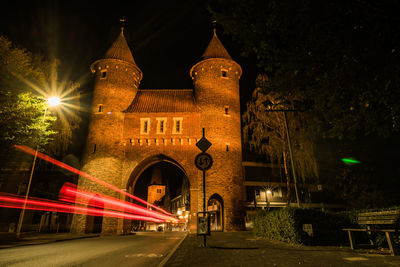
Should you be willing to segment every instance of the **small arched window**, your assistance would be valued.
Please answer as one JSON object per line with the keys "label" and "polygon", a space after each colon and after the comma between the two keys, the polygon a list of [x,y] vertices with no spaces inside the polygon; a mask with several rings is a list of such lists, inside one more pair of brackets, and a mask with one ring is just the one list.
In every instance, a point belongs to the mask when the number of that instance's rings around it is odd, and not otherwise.
{"label": "small arched window", "polygon": [[221,77],[224,78],[228,78],[228,74],[227,76],[228,71],[224,69],[222,69],[221,72]]}
{"label": "small arched window", "polygon": [[101,79],[105,79],[107,76],[107,71],[106,70],[102,70],[101,73],[100,77]]}

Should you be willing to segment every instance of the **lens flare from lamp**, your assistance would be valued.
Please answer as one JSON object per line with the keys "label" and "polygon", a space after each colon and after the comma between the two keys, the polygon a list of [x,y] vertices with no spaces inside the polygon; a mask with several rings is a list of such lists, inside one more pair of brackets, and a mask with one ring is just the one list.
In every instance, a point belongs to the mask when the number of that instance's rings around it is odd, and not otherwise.
{"label": "lens flare from lamp", "polygon": [[47,101],[49,106],[51,107],[58,106],[61,102],[60,98],[55,96],[48,98],[48,100]]}

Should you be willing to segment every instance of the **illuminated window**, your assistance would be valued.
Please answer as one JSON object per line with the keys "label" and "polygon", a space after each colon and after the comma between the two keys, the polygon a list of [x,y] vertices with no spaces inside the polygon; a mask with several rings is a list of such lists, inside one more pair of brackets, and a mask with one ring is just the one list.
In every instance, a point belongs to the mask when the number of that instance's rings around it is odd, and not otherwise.
{"label": "illuminated window", "polygon": [[150,130],[150,118],[141,118],[140,121],[140,126],[141,124],[140,130],[140,134],[149,134]]}
{"label": "illuminated window", "polygon": [[226,78],[227,78],[227,72],[229,71],[222,69],[221,72],[221,77]]}
{"label": "illuminated window", "polygon": [[101,79],[105,79],[107,75],[107,71],[106,70],[102,70],[101,73],[100,79],[101,77]]}
{"label": "illuminated window", "polygon": [[166,125],[167,119],[165,118],[156,118],[157,122],[157,134],[165,134],[166,130]]}
{"label": "illuminated window", "polygon": [[173,118],[173,129],[172,134],[182,134],[183,130],[182,129],[182,124],[183,118]]}
{"label": "illuminated window", "polygon": [[164,121],[160,121],[160,125],[159,129],[160,133],[163,133],[164,131]]}

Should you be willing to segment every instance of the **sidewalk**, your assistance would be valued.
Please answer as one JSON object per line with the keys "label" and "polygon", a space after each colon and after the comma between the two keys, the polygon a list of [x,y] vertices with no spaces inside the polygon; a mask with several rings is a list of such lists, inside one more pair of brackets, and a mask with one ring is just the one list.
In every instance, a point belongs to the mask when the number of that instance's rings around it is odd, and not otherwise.
{"label": "sidewalk", "polygon": [[385,254],[371,253],[367,250],[359,251],[361,250],[353,251],[348,247],[300,246],[290,245],[282,242],[270,241],[254,237],[252,232],[213,232],[211,236],[207,237],[207,248],[202,247],[204,237],[193,234],[188,235],[176,251],[164,266],[172,267],[173,266],[249,266],[253,267],[260,266],[369,266],[400,266],[400,256],[392,256]]}
{"label": "sidewalk", "polygon": [[38,233],[21,233],[21,238],[17,239],[8,233],[0,233],[0,249],[5,248],[28,245],[32,245],[49,243],[77,239],[97,237],[101,234],[83,234],[61,233]]}

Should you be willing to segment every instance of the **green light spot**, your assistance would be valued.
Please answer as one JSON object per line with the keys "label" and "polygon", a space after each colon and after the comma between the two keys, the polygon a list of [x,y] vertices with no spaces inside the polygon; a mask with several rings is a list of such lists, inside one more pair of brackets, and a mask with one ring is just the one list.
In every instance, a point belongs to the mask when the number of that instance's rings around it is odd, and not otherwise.
{"label": "green light spot", "polygon": [[361,163],[361,162],[353,158],[342,158],[341,161],[346,164],[349,165],[357,164]]}

